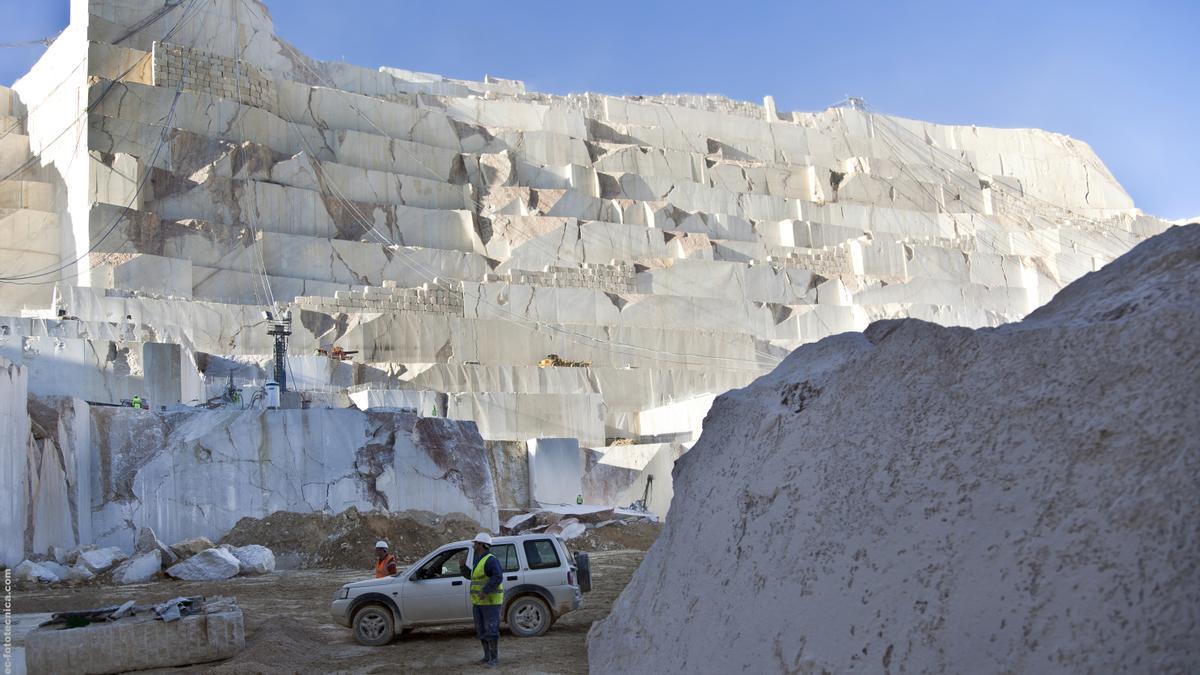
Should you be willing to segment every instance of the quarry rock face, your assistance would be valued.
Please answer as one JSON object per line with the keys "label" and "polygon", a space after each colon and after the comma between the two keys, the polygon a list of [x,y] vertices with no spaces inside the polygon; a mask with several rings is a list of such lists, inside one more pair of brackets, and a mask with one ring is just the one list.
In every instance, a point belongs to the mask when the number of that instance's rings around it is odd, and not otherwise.
{"label": "quarry rock face", "polygon": [[23,534],[25,530],[27,514],[27,496],[20,488],[28,485],[27,449],[30,441],[29,424],[27,409],[27,370],[0,357],[0,482],[7,488],[0,491],[0,554],[0,562],[9,566],[14,566],[23,561],[26,548]]}
{"label": "quarry rock face", "polygon": [[[986,328],[1022,318],[1065,286],[1169,225],[1142,213],[1086,144],[1056,133],[929,124],[876,113],[858,103],[815,113],[712,96],[549,95],[511,79],[461,80],[385,66],[376,69],[309,59],[279,36],[264,2],[208,0],[199,8],[156,0],[77,0],[68,26],[12,89],[0,87],[0,176],[0,271],[0,390],[0,557],[10,566],[51,546],[118,545],[131,551],[138,528],[149,525],[168,541],[204,535],[216,539],[239,518],[284,509],[333,512],[346,507],[461,512],[494,530],[497,503],[521,510],[580,495],[608,507],[640,501],[661,513],[671,498],[671,463],[695,443],[713,398],[770,372],[792,349],[884,319],[913,317],[944,325]],[[281,410],[266,412],[266,383],[275,377],[274,341],[263,313],[291,317]],[[551,485],[530,480],[530,450],[553,438],[577,445],[580,461],[556,463]],[[418,422],[376,419],[401,409]],[[476,457],[475,437],[499,452]],[[143,409],[112,408],[137,396]]]}
{"label": "quarry rock face", "polygon": [[443,513],[461,513],[494,530],[498,525],[495,491],[483,443],[472,423],[419,417],[411,413],[344,410],[193,410],[155,416],[127,408],[93,408],[96,452],[107,470],[98,478],[98,493],[103,505],[91,513],[92,526],[102,542],[131,548],[140,527],[149,526],[169,541],[185,535],[202,535],[199,539],[171,546],[180,559],[209,548],[243,516],[262,517],[277,511],[339,512],[353,505],[365,511],[377,508],[388,510],[425,509]]}
{"label": "quarry rock face", "polygon": [[800,348],[767,377],[718,398],[698,444],[676,464],[675,495],[663,532],[608,617],[594,626],[588,638],[592,672],[1185,672],[1200,663],[1195,614],[1200,598],[1195,562],[1200,554],[1200,334],[1200,224],[1171,229],[1069,287],[1024,321],[992,329],[945,328],[917,320],[888,321]]}

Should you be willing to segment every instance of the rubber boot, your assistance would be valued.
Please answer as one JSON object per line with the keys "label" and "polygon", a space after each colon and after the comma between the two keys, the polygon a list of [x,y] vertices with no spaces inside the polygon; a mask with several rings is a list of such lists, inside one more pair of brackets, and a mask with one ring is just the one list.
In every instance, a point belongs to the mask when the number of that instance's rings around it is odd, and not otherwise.
{"label": "rubber boot", "polygon": [[482,659],[480,659],[479,663],[487,665],[486,664],[490,663],[492,658],[491,653],[490,640],[480,640],[483,647],[484,655]]}
{"label": "rubber boot", "polygon": [[490,667],[494,667],[498,666],[498,639],[489,640],[490,644],[490,659],[487,665]]}

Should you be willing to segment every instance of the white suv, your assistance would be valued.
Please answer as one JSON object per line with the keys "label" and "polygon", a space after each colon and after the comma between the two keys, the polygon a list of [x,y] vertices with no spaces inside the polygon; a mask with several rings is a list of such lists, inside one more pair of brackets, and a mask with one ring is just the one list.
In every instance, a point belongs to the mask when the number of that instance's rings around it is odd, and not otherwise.
{"label": "white suv", "polygon": [[[394,576],[349,583],[339,589],[331,605],[331,614],[338,624],[353,628],[358,643],[374,646],[386,644],[396,636],[413,627],[473,622],[468,581],[463,575],[463,567],[474,568],[471,541],[460,541],[444,545]],[[590,591],[590,567],[587,554],[579,553],[572,557],[557,535],[533,535],[494,537],[491,552],[501,563],[504,574],[504,603],[502,616],[514,636],[531,637],[543,635],[560,616],[581,606],[583,592]]]}

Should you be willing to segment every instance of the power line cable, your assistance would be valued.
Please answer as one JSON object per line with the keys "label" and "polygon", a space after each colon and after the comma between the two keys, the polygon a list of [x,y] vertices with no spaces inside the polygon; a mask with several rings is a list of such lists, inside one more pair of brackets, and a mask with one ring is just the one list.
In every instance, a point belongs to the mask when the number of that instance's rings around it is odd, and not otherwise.
{"label": "power line cable", "polygon": [[[0,283],[8,283],[22,285],[41,285],[36,283],[29,283],[29,279],[56,274],[74,265],[95,251],[107,238],[127,215],[141,193],[151,173],[150,167],[155,165],[160,152],[166,141],[182,91],[182,79],[163,123],[163,130],[150,162],[130,201],[110,226],[98,240],[91,244],[88,250],[73,260],[49,270],[12,276],[0,276]],[[192,13],[200,0],[188,0],[189,5],[180,18],[164,37],[164,41],[175,34]],[[86,107],[82,117],[90,113],[108,93],[116,82],[114,80],[95,102]],[[75,125],[68,127],[54,139],[52,143],[62,136]],[[136,64],[125,71],[125,75],[138,65]],[[37,159],[35,154],[31,159]]]}

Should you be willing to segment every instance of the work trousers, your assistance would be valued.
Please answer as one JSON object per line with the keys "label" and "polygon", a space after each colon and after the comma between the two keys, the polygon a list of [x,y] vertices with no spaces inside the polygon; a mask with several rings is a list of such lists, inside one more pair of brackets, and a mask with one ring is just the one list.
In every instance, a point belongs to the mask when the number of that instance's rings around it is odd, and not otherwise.
{"label": "work trousers", "polygon": [[498,640],[502,605],[473,605],[473,617],[478,640]]}

